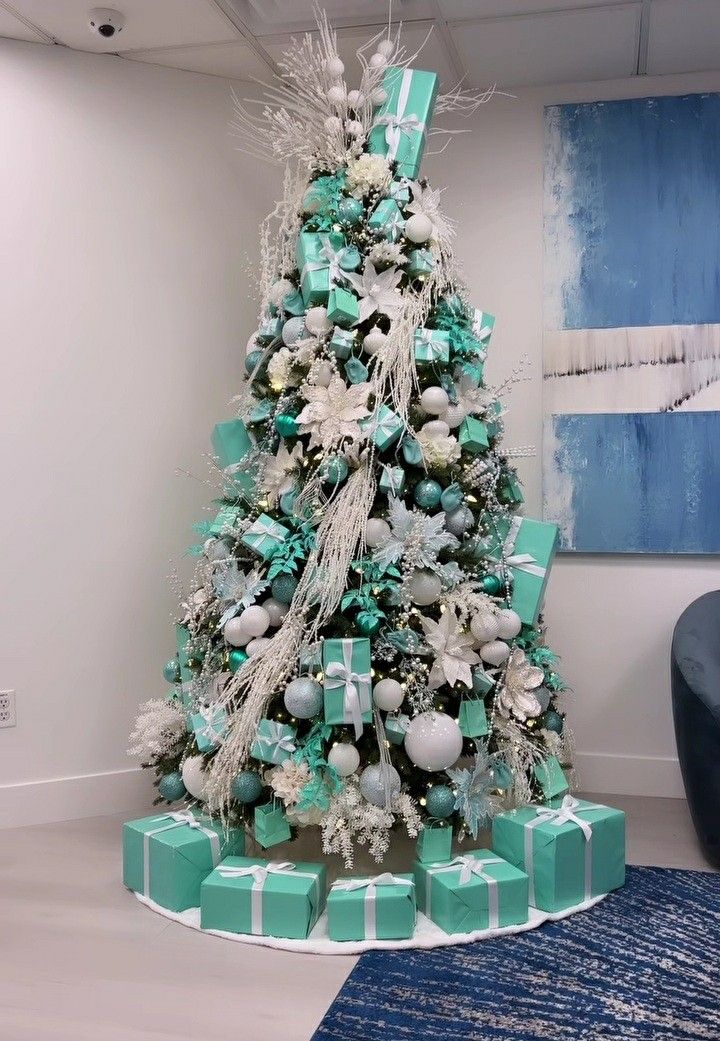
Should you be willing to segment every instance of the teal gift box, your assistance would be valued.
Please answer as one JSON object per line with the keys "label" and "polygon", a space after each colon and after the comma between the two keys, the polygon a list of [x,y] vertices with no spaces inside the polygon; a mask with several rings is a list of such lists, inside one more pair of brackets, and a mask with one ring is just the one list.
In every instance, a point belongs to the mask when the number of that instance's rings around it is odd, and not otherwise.
{"label": "teal gift box", "polygon": [[248,418],[248,422],[253,423],[263,422],[269,419],[273,414],[275,407],[275,402],[270,398],[257,401],[249,412]]}
{"label": "teal gift box", "polygon": [[254,821],[253,832],[255,839],[262,848],[267,848],[289,840],[291,836],[290,826],[282,807],[274,802],[265,805],[256,807],[254,811]]}
{"label": "teal gift box", "polygon": [[231,533],[243,516],[244,511],[238,506],[223,506],[218,512],[211,524],[209,529],[209,533],[217,537],[222,535]]}
{"label": "teal gift box", "polygon": [[472,314],[472,329],[473,335],[478,342],[486,348],[489,344],[495,323],[495,317],[474,307]]}
{"label": "teal gift box", "polygon": [[241,537],[241,541],[265,560],[269,560],[289,535],[289,530],[263,513],[245,530]]}
{"label": "teal gift box", "polygon": [[383,465],[379,481],[379,487],[380,491],[390,496],[398,497],[402,495],[405,485],[405,473],[402,467],[398,466]]}
{"label": "teal gift box", "polygon": [[368,418],[360,422],[361,429],[367,432],[373,441],[381,451],[386,450],[400,438],[404,430],[404,424],[401,418],[394,413],[388,406],[381,404],[374,414]]}
{"label": "teal gift box", "polygon": [[542,789],[544,798],[548,801],[568,792],[569,787],[566,776],[558,759],[554,756],[550,756],[534,767],[533,772]]}
{"label": "teal gift box", "polygon": [[342,326],[351,326],[359,320],[359,303],[357,297],[351,292],[339,286],[333,286],[329,293],[327,308],[327,318],[332,322]]}
{"label": "teal gift box", "polygon": [[491,850],[479,849],[454,858],[450,863],[433,865],[416,862],[414,868],[417,891],[418,907],[434,922],[449,934],[466,933],[477,930],[523,924],[528,920],[528,903],[529,881],[526,874]]}
{"label": "teal gift box", "polygon": [[449,359],[450,348],[448,331],[436,329],[421,328],[414,331],[414,354],[416,362],[425,363],[447,363]]}
{"label": "teal gift box", "polygon": [[227,731],[227,718],[225,710],[219,707],[208,707],[189,714],[188,719],[188,728],[194,734],[196,743],[200,752],[207,752],[216,748],[222,741]]}
{"label": "teal gift box", "polygon": [[424,249],[411,250],[408,256],[408,263],[406,269],[408,276],[412,279],[417,278],[422,275],[430,274],[435,269],[435,259],[431,251]]}
{"label": "teal gift box", "polygon": [[524,624],[532,626],[536,623],[541,610],[550,569],[556,550],[558,538],[557,525],[528,518],[516,516],[511,519],[503,519],[493,522],[495,533],[486,547],[485,554],[499,561],[503,548],[512,574],[513,584],[510,605],[518,614]]}
{"label": "teal gift box", "polygon": [[123,881],[125,886],[148,897],[158,904],[172,911],[179,911],[199,906],[201,883],[225,855],[243,854],[245,849],[245,835],[241,828],[231,828],[226,834],[220,822],[195,812],[185,811],[159,815],[126,822],[123,826]]}
{"label": "teal gift box", "polygon": [[386,71],[383,80],[383,85],[387,98],[374,114],[374,121],[368,140],[368,151],[372,154],[379,154],[396,163],[396,174],[415,180],[418,175],[437,95],[439,82],[436,73],[390,66]]}
{"label": "teal gift box", "polygon": [[371,657],[370,640],[366,638],[348,639],[327,639],[323,641],[322,654],[325,722],[331,724],[354,724],[356,737],[360,736],[364,724],[370,723],[372,719],[371,686]]}
{"label": "teal gift box", "polygon": [[257,760],[277,765],[281,764],[290,757],[296,748],[295,742],[296,728],[264,717],[258,724],[255,739],[252,744],[250,754]]}
{"label": "teal gift box", "polygon": [[461,700],[459,715],[459,727],[464,737],[473,738],[487,735],[489,730],[487,717],[484,702],[477,698],[465,698]]}
{"label": "teal gift box", "polygon": [[417,861],[424,864],[450,861],[452,845],[452,825],[438,822],[428,822],[419,833],[416,848]]}
{"label": "teal gift box", "polygon": [[387,738],[392,744],[399,745],[403,743],[409,727],[410,721],[410,717],[404,714],[398,714],[394,715],[388,715],[385,720],[385,730]]}
{"label": "teal gift box", "polygon": [[[499,400],[496,400],[491,403],[486,412],[486,422],[488,433],[490,438],[495,438],[500,434],[502,427],[502,406]],[[521,494],[520,502],[524,501]]]}
{"label": "teal gift box", "polygon": [[230,932],[298,939],[306,939],[326,905],[326,869],[324,864],[277,862],[247,857],[228,857],[204,881],[201,888],[201,928]]}
{"label": "teal gift box", "polygon": [[300,270],[302,298],[308,307],[327,303],[332,281],[340,275],[340,269],[333,258],[338,251],[344,247],[345,243],[343,235],[337,232],[325,233],[302,231],[298,236],[296,250],[297,265]]}
{"label": "teal gift box", "polygon": [[262,321],[256,333],[256,340],[262,344],[268,344],[279,338],[282,330],[283,320],[279,317],[271,317]]}
{"label": "teal gift box", "polygon": [[458,439],[461,447],[472,454],[477,454],[487,450],[489,447],[489,439],[486,424],[482,421],[469,415],[461,423],[458,434]]}
{"label": "teal gift box", "polygon": [[401,208],[407,205],[410,201],[411,192],[409,179],[405,177],[401,177],[392,181],[389,190],[389,195]]}
{"label": "teal gift box", "polygon": [[371,939],[406,939],[413,935],[416,918],[415,884],[412,875],[393,875],[388,872],[371,878],[339,879],[332,885],[327,902],[328,930],[330,939],[340,941]]}
{"label": "teal gift box", "polygon": [[282,307],[284,312],[289,315],[296,317],[302,317],[306,314],[306,309],[301,292],[297,288],[284,297],[282,301]]}
{"label": "teal gift box", "polygon": [[355,333],[337,326],[336,325],[329,343],[329,347],[335,357],[341,360],[345,360],[349,358],[355,345],[356,341]]}
{"label": "teal gift box", "polygon": [[472,669],[472,689],[474,694],[478,697],[482,697],[493,687],[495,682],[493,678],[486,673],[483,669],[479,668]]}
{"label": "teal gift box", "polygon": [[[225,470],[240,463],[254,448],[253,443],[242,420],[236,419],[216,424],[213,430],[211,441],[214,454],[221,469]],[[254,483],[252,475],[246,471],[228,475],[233,491],[251,493]]]}
{"label": "teal gift box", "polygon": [[530,878],[530,903],[550,913],[561,911],[591,897],[609,892],[623,885],[625,880],[625,815],[622,811],[565,796],[560,807],[528,806],[500,814],[493,821],[493,847],[496,852],[527,873]]}
{"label": "teal gift box", "polygon": [[375,234],[394,242],[400,237],[403,231],[405,222],[397,202],[391,198],[381,200],[368,219],[368,228]]}

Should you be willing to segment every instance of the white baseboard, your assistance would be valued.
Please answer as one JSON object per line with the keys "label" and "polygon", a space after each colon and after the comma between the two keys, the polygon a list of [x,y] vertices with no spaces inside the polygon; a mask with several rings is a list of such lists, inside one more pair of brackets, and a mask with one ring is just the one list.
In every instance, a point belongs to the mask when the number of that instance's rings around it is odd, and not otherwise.
{"label": "white baseboard", "polygon": [[152,811],[152,802],[155,795],[150,772],[135,768],[0,786],[0,828],[42,824],[119,813],[138,816]]}
{"label": "white baseboard", "polygon": [[678,760],[672,757],[633,756],[576,752],[574,757],[576,772],[577,787],[581,790],[611,795],[613,794],[681,798],[685,796]]}

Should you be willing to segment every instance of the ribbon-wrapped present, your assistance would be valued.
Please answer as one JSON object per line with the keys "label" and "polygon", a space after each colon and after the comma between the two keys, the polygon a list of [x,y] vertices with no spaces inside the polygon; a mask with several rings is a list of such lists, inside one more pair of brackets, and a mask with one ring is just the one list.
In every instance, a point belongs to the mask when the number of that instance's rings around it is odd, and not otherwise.
{"label": "ribbon-wrapped present", "polygon": [[356,342],[356,334],[352,331],[336,326],[329,342],[329,348],[338,359],[345,360],[350,357]]}
{"label": "ribbon-wrapped present", "polygon": [[262,321],[255,335],[257,342],[261,344],[268,344],[279,338],[281,334],[283,322],[282,318],[278,316],[276,317],[268,317]]}
{"label": "ribbon-wrapped present", "polygon": [[224,708],[217,706],[201,706],[198,710],[189,714],[188,719],[188,728],[194,734],[197,745],[200,752],[207,752],[216,748],[222,741],[227,731],[227,716]]}
{"label": "ribbon-wrapped present", "polygon": [[323,644],[324,719],[329,724],[353,724],[356,739],[361,736],[364,724],[372,722],[371,687],[371,658],[370,641],[366,638],[350,639],[326,639]]}
{"label": "ribbon-wrapped present", "polygon": [[406,177],[401,177],[392,181],[388,191],[389,197],[395,201],[401,209],[409,203],[411,195],[410,179]]}
{"label": "ribbon-wrapped present", "polygon": [[243,829],[231,828],[226,834],[221,822],[195,812],[173,812],[126,822],[123,826],[123,879],[125,886],[148,897],[173,912],[199,906],[201,883],[225,855],[244,854],[245,837]]}
{"label": "ribbon-wrapped present", "polygon": [[424,864],[434,864],[450,861],[452,845],[452,826],[442,821],[434,820],[426,823],[419,834],[416,846],[417,861]]}
{"label": "ribbon-wrapped present", "polygon": [[480,737],[488,734],[489,728],[484,702],[478,698],[462,698],[460,706],[458,723],[463,737],[470,738]]}
{"label": "ribbon-wrapped present", "polygon": [[380,154],[396,164],[396,174],[415,180],[418,175],[438,90],[438,76],[434,73],[390,66],[386,71],[383,80],[383,87],[387,94],[387,98],[374,114],[374,122],[368,140],[368,151],[373,154]]}
{"label": "ribbon-wrapped present", "polygon": [[379,481],[379,487],[380,491],[390,496],[398,497],[402,495],[405,485],[405,472],[401,466],[383,465]]}
{"label": "ribbon-wrapped present", "polygon": [[476,697],[482,697],[493,687],[495,682],[493,678],[489,675],[481,668],[476,668],[472,672],[472,690]]}
{"label": "ribbon-wrapped present", "polygon": [[281,805],[274,801],[265,805],[255,807],[254,814],[253,834],[255,839],[262,848],[267,848],[289,840],[292,836],[288,820]]}
{"label": "ribbon-wrapped present", "polygon": [[359,302],[357,297],[347,289],[334,285],[330,290],[327,307],[327,316],[328,320],[341,326],[350,327],[358,321],[359,315]]}
{"label": "ribbon-wrapped present", "polygon": [[325,906],[326,892],[326,868],[322,864],[282,862],[245,857],[231,857],[225,859],[204,881],[201,888],[201,928],[239,933],[303,939],[308,936]]}
{"label": "ribbon-wrapped present", "polygon": [[361,429],[368,433],[370,437],[382,452],[400,439],[405,427],[402,419],[386,405],[381,404],[372,416],[359,422]]}
{"label": "ribbon-wrapped present", "polygon": [[214,425],[211,441],[214,455],[220,467],[228,476],[230,488],[235,492],[250,494],[254,484],[253,475],[239,465],[252,452],[254,445],[242,420],[235,419]]}
{"label": "ribbon-wrapped present", "polygon": [[471,416],[467,416],[461,423],[458,433],[458,439],[461,446],[464,450],[472,454],[478,454],[485,451],[489,448],[489,438],[486,424],[483,421]]}
{"label": "ribbon-wrapped present", "polygon": [[257,760],[278,765],[282,764],[296,749],[295,739],[297,731],[295,727],[267,718],[262,718],[258,724],[255,739],[251,746],[251,755]]}
{"label": "ribbon-wrapped present", "polygon": [[[486,417],[485,421],[490,439],[496,438],[500,434],[502,427],[502,406],[500,401],[497,399],[491,403],[486,411]],[[521,494],[520,502],[524,501]]]}
{"label": "ribbon-wrapped present", "polygon": [[414,868],[417,889],[418,907],[434,922],[450,934],[522,924],[528,920],[528,875],[490,850],[480,849],[453,858],[449,863],[431,864],[416,862]]}
{"label": "ribbon-wrapped present", "polygon": [[255,423],[264,422],[272,416],[275,408],[275,402],[270,398],[257,401],[253,406],[248,415],[248,422]]}
{"label": "ribbon-wrapped present", "polygon": [[373,877],[337,880],[332,886],[327,901],[328,931],[331,939],[341,941],[369,939],[406,939],[413,935],[416,918],[415,884],[412,875],[396,875],[386,872]]}
{"label": "ribbon-wrapped present", "polygon": [[427,363],[447,363],[449,359],[449,332],[437,329],[420,328],[415,330],[414,337],[414,354],[416,362]]}
{"label": "ribbon-wrapped present", "polygon": [[392,744],[399,745],[403,744],[410,724],[410,717],[405,714],[388,715],[385,720],[385,730],[387,738]]}
{"label": "ribbon-wrapped present", "polygon": [[388,198],[380,201],[368,219],[368,227],[374,234],[379,235],[392,242],[396,242],[403,233],[405,222],[398,204],[394,199]]}
{"label": "ribbon-wrapped present", "polygon": [[550,569],[558,541],[558,529],[556,525],[519,516],[494,522],[495,534],[485,545],[485,554],[498,561],[504,553],[506,562],[511,571],[513,583],[510,605],[518,614],[524,624],[532,626],[536,623],[541,610]]}
{"label": "ribbon-wrapped present", "polygon": [[302,231],[298,236],[296,250],[297,265],[300,270],[302,298],[308,307],[327,303],[331,286],[343,281],[344,274],[340,266],[341,252],[345,247],[345,240],[342,234],[337,232],[324,233]]}
{"label": "ribbon-wrapped present", "polygon": [[289,534],[288,529],[274,520],[263,512],[245,531],[241,537],[241,541],[265,560],[269,560],[285,541]]}
{"label": "ribbon-wrapped present", "polygon": [[569,792],[569,786],[566,776],[558,759],[554,756],[550,756],[534,767],[533,772],[541,787],[545,799],[549,801]]}
{"label": "ribbon-wrapped present", "polygon": [[298,289],[294,289],[283,298],[282,303],[283,311],[287,314],[296,317],[303,317],[306,312],[306,307],[301,293]]}
{"label": "ribbon-wrapped present", "polygon": [[493,821],[493,847],[498,854],[526,872],[530,879],[530,904],[550,912],[561,911],[597,895],[604,894],[622,886],[625,880],[625,814],[619,810],[565,796],[559,807],[531,805],[500,814]]}
{"label": "ribbon-wrapped present", "polygon": [[405,269],[411,280],[420,276],[429,274],[435,269],[435,258],[430,250],[426,249],[416,249],[410,251],[408,255],[408,263]]}
{"label": "ribbon-wrapped present", "polygon": [[474,338],[486,348],[489,344],[495,322],[495,317],[474,307],[472,314],[472,331]]}

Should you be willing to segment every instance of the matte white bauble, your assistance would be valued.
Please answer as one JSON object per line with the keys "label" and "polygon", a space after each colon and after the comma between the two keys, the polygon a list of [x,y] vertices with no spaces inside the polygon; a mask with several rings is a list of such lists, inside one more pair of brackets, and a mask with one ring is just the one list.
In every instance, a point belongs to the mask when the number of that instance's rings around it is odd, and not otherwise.
{"label": "matte white bauble", "polygon": [[272,638],[262,637],[256,637],[249,642],[246,646],[246,651],[249,657],[252,657],[258,654],[262,651],[272,642]]}
{"label": "matte white bauble", "polygon": [[328,116],[324,122],[324,127],[328,134],[338,133],[342,130],[343,126],[342,120],[337,116]]}
{"label": "matte white bauble", "polygon": [[377,47],[377,52],[389,59],[395,49],[395,44],[389,39],[381,40]]}
{"label": "matte white bauble", "polygon": [[498,611],[496,616],[499,628],[498,635],[501,639],[506,640],[514,638],[520,633],[522,626],[522,622],[519,615],[513,610],[506,608]]}
{"label": "matte white bauble", "polygon": [[386,789],[390,804],[401,791],[401,779],[395,768],[389,764],[378,763],[367,766],[360,776],[360,789],[363,796],[371,805],[380,806],[385,806],[386,800]]}
{"label": "matte white bauble", "polygon": [[309,309],[305,316],[304,320],[307,330],[313,334],[318,336],[330,331],[333,327],[333,323],[328,319],[327,310],[324,306],[316,306]]}
{"label": "matte white bauble", "polygon": [[360,90],[354,89],[348,92],[348,103],[354,108],[361,106],[365,100],[364,94]]}
{"label": "matte white bauble", "polygon": [[362,123],[356,120],[347,120],[345,124],[345,129],[348,135],[355,137],[361,136],[364,132],[364,128]]}
{"label": "matte white bauble", "polygon": [[252,637],[244,630],[238,617],[234,617],[225,624],[223,631],[223,635],[227,643],[234,647],[244,647]]}
{"label": "matte white bauble", "polygon": [[206,797],[205,788],[207,781],[207,777],[204,768],[204,760],[201,755],[189,757],[183,764],[181,770],[182,779],[186,789],[193,797],[204,802]]}
{"label": "matte white bauble", "polygon": [[317,385],[325,388],[329,387],[334,374],[334,370],[332,366],[329,362],[323,361],[318,366],[316,370],[315,381]]}
{"label": "matte white bauble", "polygon": [[257,605],[253,605],[244,609],[238,616],[242,629],[252,637],[259,637],[264,635],[270,625],[270,618],[267,612],[262,606]]}
{"label": "matte white bauble", "polygon": [[336,84],[329,88],[326,95],[329,102],[334,105],[338,106],[343,105],[346,101],[346,94],[343,86]]}
{"label": "matte white bauble", "polygon": [[390,712],[395,711],[400,708],[404,698],[404,692],[402,686],[398,681],[391,678],[380,680],[380,681],[374,685],[372,693],[374,703],[381,710]]}
{"label": "matte white bauble", "polygon": [[498,667],[508,658],[510,651],[509,645],[500,640],[493,640],[481,646],[479,653],[483,661],[493,666]]}
{"label": "matte white bauble", "polygon": [[495,614],[489,611],[485,611],[473,616],[470,622],[470,630],[477,644],[486,644],[497,639],[499,632],[499,626]]}
{"label": "matte white bauble", "polygon": [[283,326],[281,335],[284,345],[291,346],[305,333],[305,322],[303,317],[299,316],[293,316],[286,321]]}
{"label": "matte white bauble", "polygon": [[370,95],[371,101],[374,106],[381,106],[387,99],[388,95],[384,88],[378,87],[373,90]]}
{"label": "matte white bauble", "polygon": [[332,747],[329,752],[327,758],[328,764],[335,769],[340,777],[347,777],[356,771],[360,761],[360,756],[358,750],[353,744],[341,743]]}
{"label": "matte white bauble", "polygon": [[437,415],[444,412],[447,408],[449,403],[449,398],[447,393],[442,387],[436,386],[425,388],[420,397],[420,404],[423,410],[427,413]]}
{"label": "matte white bauble", "polygon": [[387,341],[387,337],[378,326],[374,326],[364,337],[362,345],[364,352],[371,356],[376,354],[380,351]]}
{"label": "matte white bauble", "polygon": [[441,439],[447,437],[450,432],[450,426],[443,420],[438,419],[429,421],[423,424],[421,431],[431,439]]}
{"label": "matte white bauble", "polygon": [[411,599],[413,603],[419,606],[427,606],[435,602],[440,596],[442,592],[442,584],[440,578],[430,570],[415,570],[410,578],[408,586]]}
{"label": "matte white bauble", "polygon": [[344,62],[336,55],[335,55],[328,58],[325,62],[324,67],[327,74],[333,78],[338,78],[342,76],[345,70]]}
{"label": "matte white bauble", "polygon": [[366,525],[366,534],[365,539],[366,543],[369,548],[376,548],[383,544],[389,536],[391,532],[390,525],[383,518],[369,518]]}
{"label": "matte white bauble", "polygon": [[412,242],[417,244],[426,242],[431,236],[433,232],[433,225],[431,220],[424,214],[417,213],[409,217],[405,223],[404,230],[405,237]]}
{"label": "matte white bauble", "polygon": [[271,627],[280,627],[289,610],[289,605],[281,603],[272,597],[264,601],[262,605],[269,617]]}
{"label": "matte white bauble", "polygon": [[457,722],[445,713],[430,711],[420,714],[410,721],[405,738],[405,750],[412,763],[427,772],[435,772],[448,769],[456,762],[462,751],[463,737]]}
{"label": "matte white bauble", "polygon": [[369,59],[369,66],[374,69],[381,69],[387,67],[387,57],[383,54],[379,52],[375,52]]}
{"label": "matte white bauble", "polygon": [[459,404],[449,404],[448,408],[443,414],[443,418],[451,429],[455,429],[461,425],[467,414],[465,408]]}

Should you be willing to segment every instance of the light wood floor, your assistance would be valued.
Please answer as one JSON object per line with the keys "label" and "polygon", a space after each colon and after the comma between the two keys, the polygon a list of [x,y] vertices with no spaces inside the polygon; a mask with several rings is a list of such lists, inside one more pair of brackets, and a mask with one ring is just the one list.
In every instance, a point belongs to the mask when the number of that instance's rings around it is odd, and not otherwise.
{"label": "light wood floor", "polygon": [[[307,1041],[354,964],[355,958],[295,955],[223,941],[171,923],[143,908],[120,883],[120,817],[106,817],[0,832],[0,1040],[5,1041],[205,1041]],[[707,869],[696,845],[684,801],[615,797],[606,800],[628,812],[628,857],[629,863]]]}

